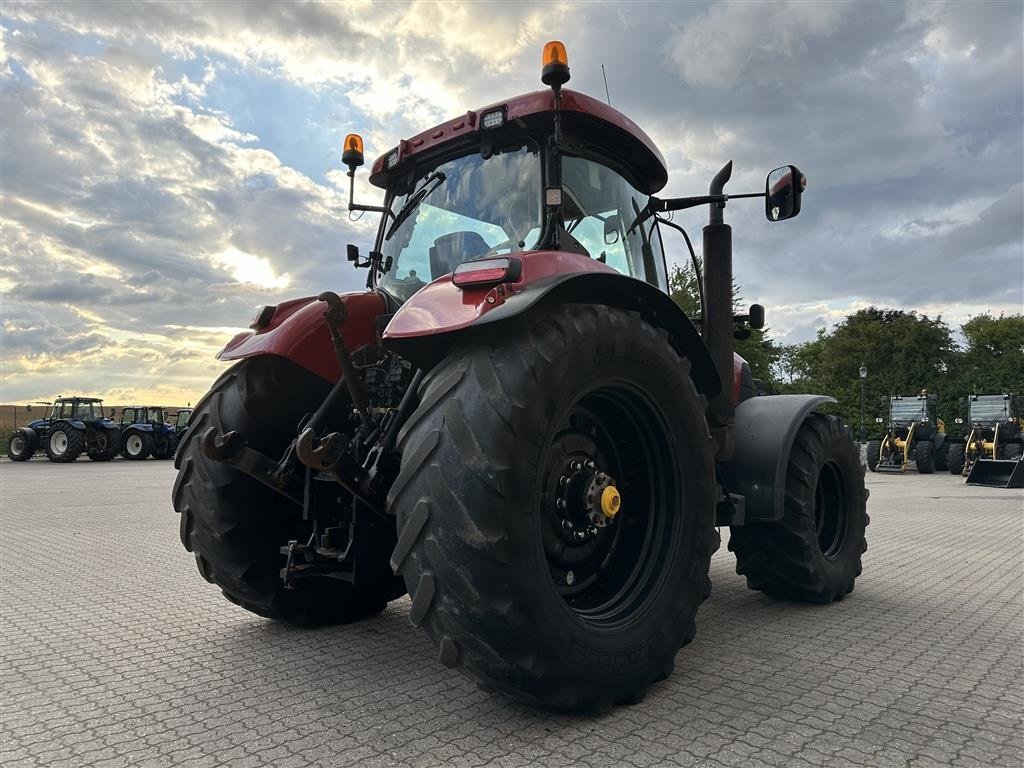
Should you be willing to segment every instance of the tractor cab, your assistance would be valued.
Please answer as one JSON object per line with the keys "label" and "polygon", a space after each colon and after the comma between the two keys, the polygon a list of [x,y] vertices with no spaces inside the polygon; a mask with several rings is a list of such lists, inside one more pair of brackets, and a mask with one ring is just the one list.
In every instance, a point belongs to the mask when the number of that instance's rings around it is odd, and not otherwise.
{"label": "tractor cab", "polygon": [[50,420],[62,419],[87,423],[98,422],[106,419],[102,406],[102,399],[73,397],[71,398],[57,398],[52,407],[49,416]]}
{"label": "tractor cab", "polygon": [[968,414],[969,422],[972,427],[991,427],[1001,422],[1012,422],[1013,415],[1010,396],[1006,394],[998,394],[994,395],[971,395],[968,400]]}
{"label": "tractor cab", "polygon": [[[453,273],[461,263],[533,252],[560,251],[582,255],[621,273],[667,290],[665,259],[656,220],[629,231],[629,226],[647,206],[651,195],[663,187],[668,174],[662,157],[649,138],[624,115],[594,99],[575,92],[538,91],[520,96],[477,110],[404,141],[375,162],[369,180],[386,191],[383,207],[353,206],[356,210],[367,208],[384,212],[369,260],[361,266],[371,266],[369,286],[380,288],[401,304],[430,282]],[[354,135],[347,138],[344,159],[352,173],[362,162],[362,140]]]}
{"label": "tractor cab", "polygon": [[903,429],[908,429],[912,426],[918,429],[927,429],[938,424],[937,413],[937,396],[925,393],[915,396],[904,396],[898,395],[889,397],[889,421],[891,426]]}

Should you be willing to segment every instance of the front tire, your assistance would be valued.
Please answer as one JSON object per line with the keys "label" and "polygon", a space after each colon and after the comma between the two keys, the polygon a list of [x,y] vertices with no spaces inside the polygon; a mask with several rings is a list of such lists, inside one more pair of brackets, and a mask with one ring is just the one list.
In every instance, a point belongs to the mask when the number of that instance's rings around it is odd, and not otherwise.
{"label": "front tire", "polygon": [[921,474],[934,474],[936,467],[936,452],[934,444],[929,440],[920,440],[914,447],[914,452],[917,471]]}
{"label": "front tire", "polygon": [[47,434],[45,442],[47,456],[51,461],[59,463],[69,463],[75,461],[82,452],[85,446],[84,436],[78,429],[66,424],[59,424],[51,429]]}
{"label": "front tire", "polygon": [[124,434],[122,442],[122,454],[126,459],[136,461],[145,460],[148,456],[152,454],[154,447],[154,441],[152,435],[136,430],[130,430]]}
{"label": "front tire", "polygon": [[29,435],[19,429],[14,431],[10,436],[8,441],[7,452],[9,458],[13,461],[23,462],[31,459],[35,452],[36,448],[33,440]]}
{"label": "front tire", "polygon": [[879,440],[867,442],[866,455],[866,460],[868,469],[873,472],[877,471],[877,466],[879,462],[882,443],[883,442]]}
{"label": "front tire", "polygon": [[[410,622],[425,629],[437,645],[441,664],[462,669],[483,684],[534,704],[562,710],[600,711],[613,704],[639,701],[650,684],[671,674],[677,649],[694,638],[696,610],[710,592],[709,560],[719,541],[714,525],[714,468],[704,406],[689,376],[690,362],[676,355],[664,334],[631,313],[603,306],[567,305],[510,321],[500,332],[450,356],[429,374],[420,390],[421,403],[400,434],[403,464],[388,498],[400,529],[391,565],[402,572],[413,596]],[[599,472],[611,477],[622,496],[621,511],[593,530],[587,522],[595,511],[588,495]]]}
{"label": "front tire", "polygon": [[947,459],[948,469],[951,474],[958,475],[962,475],[966,461],[965,444],[957,442],[950,444]]}
{"label": "front tire", "polygon": [[[173,505],[180,516],[180,539],[187,550],[194,553],[199,572],[206,580],[219,586],[228,600],[264,618],[302,625],[345,623],[381,613],[388,601],[405,594],[404,584],[387,570],[384,554],[379,565],[385,576],[375,583],[355,586],[327,577],[302,579],[294,590],[286,590],[279,573],[286,561],[279,549],[291,540],[309,540],[311,529],[301,518],[301,509],[249,476],[225,464],[205,457],[200,448],[201,437],[212,425],[222,434],[235,429],[243,434],[250,447],[278,461],[296,433],[296,427],[303,415],[316,409],[330,388],[319,378],[283,358],[259,357],[242,361],[223,374],[197,406],[174,461],[179,471],[173,487]],[[394,543],[393,535],[381,549],[386,552]]]}
{"label": "front tire", "polygon": [[869,520],[866,510],[867,491],[863,482],[864,471],[859,459],[859,453],[837,417],[812,412],[805,420],[798,432],[791,452],[786,478],[783,520],[777,523],[756,523],[731,529],[729,549],[737,555],[737,574],[746,575],[748,587],[780,598],[822,603],[840,600],[854,589],[855,578],[862,572],[861,556],[867,549],[865,530]]}

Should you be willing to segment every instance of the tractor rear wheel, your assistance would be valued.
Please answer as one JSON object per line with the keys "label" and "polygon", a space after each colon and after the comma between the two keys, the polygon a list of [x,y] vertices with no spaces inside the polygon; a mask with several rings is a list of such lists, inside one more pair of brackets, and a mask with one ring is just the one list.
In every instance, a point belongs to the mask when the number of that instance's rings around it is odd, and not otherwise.
{"label": "tractor rear wheel", "polygon": [[26,461],[32,458],[35,452],[37,446],[33,444],[33,437],[19,429],[13,432],[9,437],[7,449],[7,454],[12,461]]}
{"label": "tractor rear wheel", "polygon": [[[277,461],[288,447],[304,414],[314,411],[331,389],[326,382],[283,358],[267,356],[244,360],[225,372],[197,406],[174,462],[179,471],[173,490],[173,506],[180,515],[180,537],[185,548],[194,554],[201,576],[220,587],[228,601],[266,618],[302,625],[345,623],[381,613],[388,602],[405,594],[404,584],[389,571],[384,553],[379,564],[385,578],[371,584],[355,586],[327,577],[301,579],[294,590],[286,589],[279,573],[287,560],[279,551],[291,540],[307,541],[313,531],[301,518],[302,509],[248,475],[205,456],[200,449],[201,437],[211,426],[223,433],[237,429],[250,447]],[[394,543],[392,532],[381,550],[386,553]]]}
{"label": "tractor rear wheel", "polygon": [[66,423],[62,423],[52,427],[47,434],[45,442],[45,448],[48,458],[52,461],[60,463],[67,463],[75,461],[82,452],[85,446],[84,436],[81,431]]}
{"label": "tractor rear wheel", "polygon": [[791,452],[786,479],[783,520],[777,523],[757,523],[731,528],[729,549],[737,555],[737,573],[746,576],[748,587],[776,597],[821,603],[840,600],[854,589],[855,578],[861,573],[861,556],[867,549],[865,530],[869,520],[866,510],[867,491],[864,485],[864,470],[857,450],[838,417],[812,413],[805,420],[798,432]]}
{"label": "tractor rear wheel", "polygon": [[565,305],[512,320],[497,333],[449,356],[427,376],[420,390],[420,405],[401,431],[402,467],[388,497],[400,531],[391,566],[404,575],[412,596],[410,622],[425,629],[438,647],[441,664],[461,668],[481,684],[534,704],[560,710],[595,711],[641,699],[650,684],[671,674],[678,649],[694,638],[696,610],[710,592],[709,561],[720,540],[714,525],[715,484],[711,442],[704,415],[705,404],[689,377],[690,363],[676,354],[665,335],[635,314],[599,305]]}
{"label": "tractor rear wheel", "polygon": [[934,444],[929,440],[919,440],[914,447],[914,453],[917,470],[920,474],[934,474],[936,467],[936,452]]}
{"label": "tractor rear wheel", "polygon": [[174,456],[177,444],[176,437],[173,433],[166,433],[154,437],[154,443],[153,456],[157,459],[169,459]]}
{"label": "tractor rear wheel", "polygon": [[947,457],[948,470],[951,474],[958,475],[962,474],[966,461],[965,444],[957,442],[950,444]]}
{"label": "tractor rear wheel", "polygon": [[136,430],[130,430],[124,434],[122,442],[122,454],[126,459],[133,460],[144,460],[153,452],[154,446],[153,438],[150,434]]}
{"label": "tractor rear wheel", "polygon": [[875,472],[878,464],[882,443],[882,441],[874,440],[876,441],[868,441],[866,449],[866,458],[867,466],[870,471]]}
{"label": "tractor rear wheel", "polygon": [[95,461],[109,461],[115,458],[120,450],[120,435],[116,429],[96,429],[91,436],[91,440],[87,440],[89,459]]}

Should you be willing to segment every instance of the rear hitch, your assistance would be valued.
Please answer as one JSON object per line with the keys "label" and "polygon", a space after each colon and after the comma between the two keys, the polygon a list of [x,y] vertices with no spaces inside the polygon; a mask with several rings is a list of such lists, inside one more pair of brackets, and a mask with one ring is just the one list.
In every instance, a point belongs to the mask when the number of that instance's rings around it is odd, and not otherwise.
{"label": "rear hitch", "polygon": [[281,494],[299,506],[303,506],[303,483],[292,470],[288,461],[279,464],[266,456],[248,447],[243,435],[235,430],[220,435],[216,427],[211,427],[202,434],[200,446],[202,453],[210,459],[226,464],[248,475]]}

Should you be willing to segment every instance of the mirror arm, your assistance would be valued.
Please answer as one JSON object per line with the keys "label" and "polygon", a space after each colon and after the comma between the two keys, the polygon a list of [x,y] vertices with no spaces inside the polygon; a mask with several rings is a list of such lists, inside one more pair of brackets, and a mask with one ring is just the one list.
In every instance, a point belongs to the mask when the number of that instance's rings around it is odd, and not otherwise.
{"label": "mirror arm", "polygon": [[354,203],[354,184],[355,166],[351,166],[348,174],[350,181],[350,191],[348,207],[348,211],[358,211],[383,213],[387,210],[382,206],[373,206],[358,204]]}

